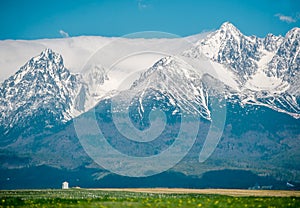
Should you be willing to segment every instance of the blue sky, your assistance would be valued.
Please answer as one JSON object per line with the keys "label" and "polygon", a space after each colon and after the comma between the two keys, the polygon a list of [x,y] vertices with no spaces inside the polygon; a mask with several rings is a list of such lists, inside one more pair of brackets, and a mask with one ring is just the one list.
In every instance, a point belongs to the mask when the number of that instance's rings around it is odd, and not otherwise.
{"label": "blue sky", "polygon": [[120,36],[135,32],[146,31],[160,31],[172,33],[181,36],[186,36],[206,31],[217,29],[223,22],[227,21],[231,22],[235,25],[246,35],[255,35],[262,37],[268,33],[279,34],[283,35],[292,28],[300,25],[300,0],[209,0],[205,1],[201,0],[112,0],[67,0],[63,1],[55,0],[48,1],[34,0],[0,0],[0,39],[24,39],[57,38],[68,36],[93,35],[110,36]]}

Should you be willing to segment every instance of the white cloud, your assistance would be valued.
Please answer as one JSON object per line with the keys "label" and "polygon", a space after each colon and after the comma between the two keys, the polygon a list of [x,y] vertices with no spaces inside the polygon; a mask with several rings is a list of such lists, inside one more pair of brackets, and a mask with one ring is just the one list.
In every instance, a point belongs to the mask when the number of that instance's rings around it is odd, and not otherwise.
{"label": "white cloud", "polygon": [[145,0],[137,0],[138,6],[138,7],[140,10],[145,9],[150,7],[150,4],[146,3]]}
{"label": "white cloud", "polygon": [[69,36],[70,35],[66,32],[62,30],[59,30],[59,32],[63,38],[68,38]]}
{"label": "white cloud", "polygon": [[276,14],[275,16],[279,18],[279,20],[284,22],[291,23],[298,21],[296,20],[298,19],[291,16],[288,16],[280,14]]}

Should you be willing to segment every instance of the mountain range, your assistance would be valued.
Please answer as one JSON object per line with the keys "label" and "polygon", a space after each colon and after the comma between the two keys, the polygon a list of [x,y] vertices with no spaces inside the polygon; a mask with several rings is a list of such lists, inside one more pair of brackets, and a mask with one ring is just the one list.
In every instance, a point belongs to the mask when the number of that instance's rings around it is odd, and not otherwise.
{"label": "mountain range", "polygon": [[[280,189],[285,181],[300,182],[299,162],[300,134],[300,93],[299,89],[300,77],[300,28],[293,28],[283,37],[269,34],[264,38],[243,35],[233,24],[226,22],[217,30],[192,42],[185,38],[183,44],[177,44],[183,39],[118,39],[110,44],[125,48],[133,48],[142,43],[144,48],[164,46],[169,55],[161,54],[147,60],[147,66],[142,69],[129,70],[121,65],[112,70],[107,64],[98,63],[92,59],[88,60],[82,72],[74,72],[65,66],[63,56],[49,48],[42,50],[40,54],[30,59],[15,73],[1,83],[0,90],[0,155],[3,187],[13,187],[19,185],[10,186],[11,170],[21,171],[42,167],[53,168],[60,171],[82,171],[97,182],[108,178],[109,173],[94,162],[84,150],[79,140],[74,127],[74,119],[86,116],[93,110],[102,129],[110,133],[111,143],[115,148],[123,149],[126,153],[142,156],[160,153],[171,144],[178,133],[178,127],[183,115],[191,115],[195,118],[199,118],[201,125],[196,141],[188,155],[170,171],[198,178],[211,171],[230,169],[253,172],[259,176],[267,177],[265,183],[276,183]],[[117,127],[113,125],[110,109],[112,101],[118,103],[111,110],[116,112],[121,117],[128,112],[132,123],[138,130],[145,130],[151,127],[149,119],[152,108],[159,108],[166,112],[168,124],[160,137],[161,141],[155,144],[161,147],[156,149],[122,140]],[[199,163],[197,158],[205,142],[205,138],[209,130],[209,125],[217,119],[212,98],[220,101],[217,105],[226,105],[226,120],[223,125],[224,130],[216,149],[206,161]],[[127,74],[136,74],[132,77],[123,76]],[[122,85],[121,81],[127,81],[126,85]],[[138,145],[133,148],[129,145]]]}

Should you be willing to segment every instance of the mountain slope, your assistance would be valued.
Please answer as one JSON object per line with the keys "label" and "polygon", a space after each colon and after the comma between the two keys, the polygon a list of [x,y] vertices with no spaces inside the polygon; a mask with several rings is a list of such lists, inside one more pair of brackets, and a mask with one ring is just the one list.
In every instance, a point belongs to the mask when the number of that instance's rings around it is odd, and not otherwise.
{"label": "mountain slope", "polygon": [[[18,72],[3,83],[0,88],[0,157],[3,170],[45,165],[61,169],[100,168],[94,164],[82,148],[72,121],[75,117],[95,115],[99,126],[113,147],[128,155],[142,157],[157,155],[169,147],[175,140],[181,125],[180,115],[183,111],[197,119],[201,125],[199,129],[196,142],[190,154],[174,170],[192,175],[199,175],[206,171],[224,168],[250,170],[260,174],[269,174],[281,180],[299,180],[299,124],[300,111],[299,32],[298,28],[289,31],[285,37],[269,35],[265,38],[249,37],[245,36],[230,23],[224,23],[220,29],[212,33],[189,50],[183,52],[184,56],[167,56],[159,60],[152,66],[143,71],[136,80],[131,80],[131,88],[109,91],[111,83],[118,84],[112,74],[99,64],[90,64],[82,74],[72,74],[64,65],[62,57],[50,49],[44,51],[24,65]],[[210,98],[221,98],[225,98],[227,106],[225,129],[219,144],[213,154],[204,163],[199,163],[199,155],[215,112],[210,102]],[[139,142],[131,140],[126,134],[119,133],[119,129],[129,132],[128,126],[117,128],[110,108],[120,116],[120,123],[126,121],[128,111],[134,129],[145,130],[154,126],[154,134],[162,132],[156,140]],[[149,124],[151,108],[159,108],[165,111],[168,118],[174,119],[164,128],[163,121]],[[207,72],[215,68],[216,76]],[[83,128],[89,129],[88,121]],[[190,131],[196,128],[189,124]],[[116,67],[115,75],[119,72]]]}
{"label": "mountain slope", "polygon": [[[204,39],[197,42],[195,46],[183,53],[184,56],[199,59],[204,56],[213,62],[221,63],[228,70],[228,74],[233,73],[233,78],[238,84],[236,88],[229,89],[228,96],[238,96],[242,104],[259,105],[263,105],[280,112],[286,113],[296,118],[300,118],[300,109],[298,84],[300,63],[299,58],[300,44],[299,46],[300,32],[299,28],[295,28],[288,32],[285,37],[278,37],[271,34],[264,38],[258,38],[254,36],[249,37],[244,35],[235,27],[230,23],[226,22],[216,31],[210,34]],[[220,77],[221,82],[225,77]]]}
{"label": "mountain slope", "polygon": [[[150,68],[141,74],[140,78],[133,83],[131,89],[140,92],[139,100],[143,100],[143,97],[148,97],[143,92],[143,90],[148,89],[154,90],[160,94],[168,97],[170,104],[177,109],[180,109],[191,114],[196,114],[206,119],[210,120],[210,112],[208,108],[208,96],[201,81],[201,77],[202,75],[195,71],[192,66],[185,62],[179,58],[175,57],[165,57],[157,62]],[[143,109],[142,103],[139,104],[142,111],[142,107]]]}
{"label": "mountain slope", "polygon": [[81,85],[79,77],[70,73],[64,66],[62,57],[50,49],[46,49],[39,55],[31,59],[14,75],[12,76],[3,83],[0,88],[0,115],[1,113],[0,124],[2,130],[7,137],[13,137],[12,134],[18,134],[25,130],[36,130],[40,128],[50,128],[53,126],[58,126],[65,123],[75,116],[72,107],[75,97]]}
{"label": "mountain slope", "polygon": [[203,55],[209,58],[214,61],[225,65],[231,70],[235,72],[239,77],[241,82],[243,82],[256,72],[257,68],[257,62],[259,58],[259,43],[256,37],[249,37],[245,36],[235,27],[230,23],[226,22],[215,32],[211,34],[206,38],[196,43],[195,47],[185,52],[184,51],[184,55],[194,58],[200,57]]}
{"label": "mountain slope", "polygon": [[270,73],[274,76],[280,77],[284,76],[285,79],[289,79],[291,77],[296,75],[297,71],[299,71],[300,61],[300,28],[294,28],[287,33],[284,39],[280,45],[280,46],[273,57],[268,66]]}

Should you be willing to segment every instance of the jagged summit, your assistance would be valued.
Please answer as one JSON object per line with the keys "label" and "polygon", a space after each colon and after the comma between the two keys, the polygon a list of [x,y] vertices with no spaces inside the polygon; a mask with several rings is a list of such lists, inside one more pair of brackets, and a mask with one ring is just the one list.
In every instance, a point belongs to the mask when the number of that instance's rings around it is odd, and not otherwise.
{"label": "jagged summit", "polygon": [[[44,173],[43,180],[48,178],[54,172],[36,168],[49,166],[64,170],[70,170],[76,181],[78,175],[73,172],[79,170],[82,177],[99,179],[106,174],[102,169],[95,173],[95,168],[100,168],[88,156],[82,148],[77,134],[79,129],[74,128],[75,120],[71,120],[78,116],[86,121],[81,127],[94,146],[98,146],[99,135],[87,133],[95,127],[89,123],[96,118],[99,129],[116,150],[124,150],[128,153],[136,152],[135,157],[159,154],[168,150],[159,147],[170,147],[174,144],[173,140],[184,127],[187,131],[194,130],[193,119],[201,117],[196,142],[178,170],[184,172],[191,167],[188,161],[199,161],[199,153],[206,146],[212,146],[208,136],[218,130],[218,126],[213,125],[216,117],[222,117],[218,107],[226,112],[226,120],[220,141],[211,157],[208,165],[214,170],[226,167],[268,174],[271,178],[278,177],[283,181],[298,180],[297,174],[299,170],[300,100],[300,57],[299,28],[294,28],[283,37],[270,34],[263,38],[245,36],[233,25],[227,22],[222,25],[220,29],[203,38],[182,54],[188,57],[168,56],[157,60],[155,64],[142,69],[130,70],[120,64],[114,71],[103,68],[99,62],[89,61],[86,70],[79,74],[72,74],[65,65],[62,56],[51,49],[35,52],[38,55],[32,58],[15,74],[0,85],[0,132],[1,170],[9,170],[4,178],[19,175],[20,180],[6,180],[6,187],[11,188],[13,182],[23,181],[23,167],[26,174],[37,173]],[[141,130],[146,130],[154,125],[164,128],[162,137],[158,137],[142,146],[124,134],[129,139],[124,142],[120,129],[126,131],[132,127],[122,124],[129,117],[132,124]],[[164,110],[167,121],[173,121],[165,125],[150,111],[155,107]],[[80,50],[74,59],[63,56],[68,61],[75,61],[84,57]],[[123,164],[130,168],[130,164],[119,161],[113,164],[119,167]],[[147,46],[149,39],[137,41]],[[193,172],[188,175],[197,174],[199,168],[192,168]],[[190,140],[184,140],[178,145],[184,145]],[[128,49],[115,46],[114,50]],[[189,122],[183,127],[183,118]],[[162,41],[152,40],[152,45]],[[137,59],[132,59],[134,64],[139,64]],[[121,119],[114,119],[112,112]],[[75,43],[72,48],[67,50],[76,50]],[[157,44],[161,48],[170,46]],[[159,128],[153,128],[160,135]],[[112,159],[108,153],[107,162]],[[130,39],[130,43],[136,43],[134,39]],[[120,82],[126,82],[125,88]],[[68,40],[61,39],[61,44]],[[51,40],[56,45],[58,40]],[[122,125],[116,126],[117,120]],[[214,70],[215,74],[207,72]],[[96,108],[86,113],[92,107]]]}
{"label": "jagged summit", "polygon": [[54,54],[59,55],[57,54],[53,51],[53,50],[49,48],[45,48],[41,53],[40,56],[42,57],[46,56],[45,57],[51,58],[52,54]]}
{"label": "jagged summit", "polygon": [[211,34],[210,35],[211,38],[215,37],[216,38],[226,40],[230,39],[234,39],[238,42],[241,37],[245,38],[249,38],[245,36],[244,36],[237,27],[235,27],[232,23],[228,22],[224,22],[220,27],[220,28]]}
{"label": "jagged summit", "polygon": [[56,63],[58,63],[62,65],[64,65],[63,59],[61,55],[55,52],[51,49],[49,48],[47,48],[43,50],[40,54],[40,55],[37,56],[33,59],[40,60],[51,60]]}
{"label": "jagged summit", "polygon": [[47,48],[38,55],[32,58],[19,69],[15,74],[10,77],[0,85],[0,126],[8,137],[13,129],[29,129],[31,122],[36,122],[38,116],[40,128],[58,126],[63,124],[94,106],[102,94],[97,89],[108,79],[103,68],[95,67],[88,70],[86,74],[73,74],[65,67],[62,56],[51,49]]}
{"label": "jagged summit", "polygon": [[276,52],[282,42],[284,38],[281,36],[276,36],[274,35],[269,33],[263,40],[263,44],[265,49],[270,52]]}
{"label": "jagged summit", "polygon": [[300,34],[300,28],[298,27],[296,27],[287,32],[286,36],[285,37],[295,38],[299,38]]}
{"label": "jagged summit", "polygon": [[256,42],[256,38],[244,36],[237,28],[230,23],[226,22],[216,31],[207,36],[207,38],[199,41],[196,46],[182,53],[186,56],[194,58],[198,58],[204,55],[205,56],[214,61],[224,65],[230,69],[235,73],[238,74],[242,82],[249,78],[253,74],[254,74],[257,68],[257,64],[256,62],[259,58],[258,46]]}
{"label": "jagged summit", "polygon": [[0,124],[6,129],[6,134],[9,134],[10,129],[31,128],[30,123],[35,119],[31,119],[38,117],[40,126],[49,126],[58,125],[67,121],[73,117],[72,112],[72,105],[73,99],[76,95],[80,87],[80,83],[77,76],[70,73],[64,66],[62,56],[49,49],[45,49],[42,53],[31,59],[12,76],[3,83],[0,87],[1,96],[0,99],[0,115],[1,113]]}
{"label": "jagged summit", "polygon": [[[194,81],[194,79],[201,79],[201,75],[198,71],[197,73],[194,68],[189,64],[182,59],[178,57],[172,56],[167,56],[159,60],[151,67],[141,74],[140,78],[133,83],[132,87],[134,87],[139,84],[147,81],[149,84],[146,85],[151,85],[159,83],[160,83],[166,86],[168,81],[173,82],[174,82],[179,85],[180,84],[186,82]],[[151,79],[151,81],[148,80]]]}
{"label": "jagged summit", "polygon": [[[270,34],[264,38],[250,37],[243,35],[232,23],[226,22],[219,29],[198,42],[191,48],[183,53],[184,56],[197,60],[201,56],[205,56],[215,67],[221,82],[227,81],[231,84],[226,95],[238,98],[241,105],[262,105],[298,118],[300,114],[299,100],[299,75],[300,55],[299,51],[300,28],[295,28],[291,30],[283,37]],[[43,119],[44,126],[51,126],[66,122],[93,107],[100,101],[111,88],[110,84],[117,84],[101,65],[92,65],[82,74],[72,74],[64,65],[62,56],[47,47],[38,55],[32,58],[13,75],[1,84],[0,91],[0,123],[6,133],[17,126],[21,127],[28,126],[30,120],[34,120],[37,114]],[[176,107],[200,114],[204,118],[210,119],[210,113],[206,90],[202,81],[202,74],[192,66],[177,57],[167,56],[157,61],[154,65],[143,72],[137,80],[133,80],[130,90],[140,91],[142,97],[146,88],[150,88],[160,95],[166,96]]]}
{"label": "jagged summit", "polygon": [[34,60],[53,60],[54,62],[63,64],[63,59],[61,55],[55,52],[51,49],[49,48],[44,49],[38,56],[37,56],[31,59]]}
{"label": "jagged summit", "polygon": [[240,30],[237,29],[237,27],[235,27],[232,23],[228,22],[224,22],[216,32],[222,32],[220,33],[224,32],[228,32],[232,33],[241,34]]}
{"label": "jagged summit", "polygon": [[176,58],[172,56],[168,56],[164,57],[156,62],[153,66],[153,67],[160,66],[164,66],[168,65],[173,62],[174,62]]}
{"label": "jagged summit", "polygon": [[[165,95],[174,107],[182,110],[191,114],[197,114],[208,120],[210,119],[210,113],[208,105],[208,100],[207,93],[204,88],[201,78],[202,75],[196,72],[194,68],[183,60],[177,57],[172,56],[168,56],[163,58],[158,61],[151,67],[143,73],[141,74],[139,79],[134,82],[131,88],[133,90],[143,92],[150,88],[161,95]],[[146,97],[145,93],[141,93],[142,96]]]}
{"label": "jagged summit", "polygon": [[42,73],[46,73],[52,76],[55,76],[56,72],[57,73],[63,76],[64,72],[67,77],[70,73],[64,66],[64,64],[62,56],[48,48],[44,50],[38,55],[32,58],[20,68],[20,70],[16,72],[15,77],[11,78],[14,79],[22,79],[25,74],[30,72],[35,73],[39,71]]}
{"label": "jagged summit", "polygon": [[299,78],[298,70],[300,66],[300,32],[299,28],[294,28],[287,32],[285,37],[269,34],[264,38],[258,38],[254,36],[249,37],[242,34],[235,26],[228,22],[226,22],[216,31],[210,34],[204,39],[197,42],[195,46],[183,53],[184,56],[198,59],[202,56],[206,57],[212,61],[223,65],[228,71],[233,72],[233,79],[239,83],[239,87],[235,88],[236,91],[240,91],[239,95],[243,103],[249,103],[267,106],[278,111],[284,112],[298,118],[300,113],[299,100],[299,95],[295,94],[295,84]]}
{"label": "jagged summit", "polygon": [[[194,68],[184,61],[177,57],[173,56],[167,56],[159,60],[151,67],[143,73],[142,73],[140,77],[137,81],[133,83],[133,87],[134,86],[139,82],[141,82],[147,79],[151,76],[158,76],[156,81],[165,81],[171,78],[173,82],[174,81],[178,81],[182,82],[183,80],[181,80],[181,79],[193,77],[200,76],[200,75],[196,73]],[[177,74],[176,80],[173,76],[175,74]]]}

